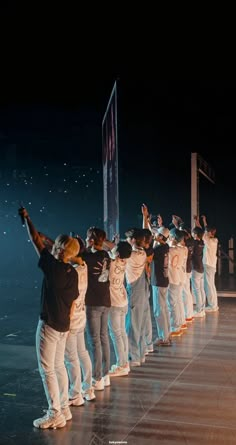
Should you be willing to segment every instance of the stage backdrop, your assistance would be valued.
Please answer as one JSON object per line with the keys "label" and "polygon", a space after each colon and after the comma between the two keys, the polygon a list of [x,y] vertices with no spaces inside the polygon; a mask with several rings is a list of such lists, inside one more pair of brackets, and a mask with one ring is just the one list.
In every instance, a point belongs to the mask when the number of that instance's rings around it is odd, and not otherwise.
{"label": "stage backdrop", "polygon": [[118,171],[118,151],[117,128],[117,86],[115,82],[102,123],[102,138],[103,160],[103,184],[104,206],[104,229],[107,234],[107,238],[111,240],[116,233],[119,234],[119,206]]}

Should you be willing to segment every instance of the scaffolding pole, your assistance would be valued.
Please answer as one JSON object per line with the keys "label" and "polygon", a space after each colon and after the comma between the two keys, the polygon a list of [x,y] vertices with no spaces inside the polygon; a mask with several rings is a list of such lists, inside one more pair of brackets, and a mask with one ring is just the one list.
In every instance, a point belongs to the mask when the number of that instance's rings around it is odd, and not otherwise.
{"label": "scaffolding pole", "polygon": [[193,225],[194,216],[199,214],[199,209],[198,188],[198,174],[197,157],[197,153],[191,153],[191,228]]}

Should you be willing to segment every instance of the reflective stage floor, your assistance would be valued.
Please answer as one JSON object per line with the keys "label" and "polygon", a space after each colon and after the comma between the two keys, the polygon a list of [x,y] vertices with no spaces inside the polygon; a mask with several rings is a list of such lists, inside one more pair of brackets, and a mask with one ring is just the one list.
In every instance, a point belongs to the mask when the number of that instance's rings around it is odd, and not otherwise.
{"label": "reflective stage floor", "polygon": [[140,445],[231,445],[236,444],[236,299],[220,297],[219,302],[220,309],[219,313],[208,314],[205,319],[197,319],[181,337],[174,340],[172,347],[164,347],[147,356],[146,362],[141,368],[134,368],[128,376],[113,379],[110,386],[102,392],[96,392],[96,402],[88,402],[82,407],[72,407],[73,420],[66,423],[66,427],[58,430],[40,430],[33,428],[32,420],[41,416],[46,403],[41,381],[37,368],[34,343],[34,337],[37,321],[38,297],[32,295],[32,291],[19,289],[12,298],[12,289],[4,292],[0,320],[0,388],[1,409],[0,424],[0,445],[88,445],[117,444]]}

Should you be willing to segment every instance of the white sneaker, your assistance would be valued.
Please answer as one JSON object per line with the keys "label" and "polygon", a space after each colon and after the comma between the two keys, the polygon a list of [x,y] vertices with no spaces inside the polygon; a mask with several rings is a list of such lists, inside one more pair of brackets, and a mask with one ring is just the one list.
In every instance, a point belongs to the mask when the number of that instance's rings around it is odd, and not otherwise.
{"label": "white sneaker", "polygon": [[55,416],[51,415],[47,412],[48,413],[44,416],[33,421],[34,428],[35,427],[41,429],[54,428],[52,429],[60,428],[64,427],[66,424],[66,420],[63,414],[61,414],[61,413]]}
{"label": "white sneaker", "polygon": [[72,414],[69,407],[65,407],[67,408],[63,408],[62,407],[61,412],[64,416],[66,421],[68,421],[72,419]]}
{"label": "white sneaker", "polygon": [[106,387],[110,386],[110,378],[108,374],[103,377],[104,382],[104,386]]}
{"label": "white sneaker", "polygon": [[124,366],[125,370],[126,368],[129,374],[130,371],[130,366],[128,361]]}
{"label": "white sneaker", "polygon": [[104,379],[102,378],[99,380],[92,379],[92,383],[94,391],[95,390],[100,391],[104,390]]}
{"label": "white sneaker", "polygon": [[141,362],[137,361],[130,361],[129,363],[130,367],[140,367],[141,366]]}
{"label": "white sneaker", "polygon": [[84,405],[84,400],[81,394],[79,394],[79,396],[73,399],[70,399],[68,403],[70,407],[71,406],[80,406]]}
{"label": "white sneaker", "polygon": [[113,366],[109,372],[109,376],[111,377],[115,377],[124,376],[128,375],[129,372],[127,367],[125,365],[124,367],[120,366]]}
{"label": "white sneaker", "polygon": [[206,306],[205,309],[206,312],[215,312],[219,311],[219,307],[218,306],[214,308],[210,307],[211,306]]}
{"label": "white sneaker", "polygon": [[205,309],[203,312],[203,310],[200,312],[194,311],[194,315],[193,313],[194,318],[204,318],[205,316]]}
{"label": "white sneaker", "polygon": [[110,367],[112,368],[110,369],[109,373],[114,371],[120,366],[118,364],[114,364]]}
{"label": "white sneaker", "polygon": [[92,400],[96,399],[96,397],[94,393],[94,389],[92,388],[90,388],[86,390],[82,390],[82,395],[84,398],[85,399],[88,401],[92,401]]}

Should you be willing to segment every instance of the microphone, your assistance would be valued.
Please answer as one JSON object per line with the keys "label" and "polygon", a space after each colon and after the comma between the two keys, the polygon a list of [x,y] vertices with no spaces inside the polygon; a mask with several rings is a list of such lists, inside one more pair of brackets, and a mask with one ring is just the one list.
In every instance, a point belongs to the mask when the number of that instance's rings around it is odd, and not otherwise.
{"label": "microphone", "polygon": [[[21,220],[22,226],[25,226],[25,220],[23,215],[19,213]],[[24,207],[21,202],[21,206],[19,210],[19,211],[25,208]]]}

